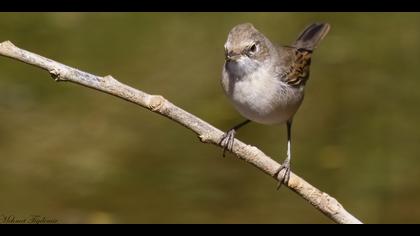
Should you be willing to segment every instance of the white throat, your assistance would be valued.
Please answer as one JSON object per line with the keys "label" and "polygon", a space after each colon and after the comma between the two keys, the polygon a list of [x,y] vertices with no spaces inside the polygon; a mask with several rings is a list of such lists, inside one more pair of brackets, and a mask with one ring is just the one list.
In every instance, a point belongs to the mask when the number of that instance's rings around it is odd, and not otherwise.
{"label": "white throat", "polygon": [[255,73],[262,68],[262,64],[260,62],[245,56],[241,57],[235,61],[226,62],[226,68],[231,76],[235,77],[235,79],[243,79],[251,74]]}

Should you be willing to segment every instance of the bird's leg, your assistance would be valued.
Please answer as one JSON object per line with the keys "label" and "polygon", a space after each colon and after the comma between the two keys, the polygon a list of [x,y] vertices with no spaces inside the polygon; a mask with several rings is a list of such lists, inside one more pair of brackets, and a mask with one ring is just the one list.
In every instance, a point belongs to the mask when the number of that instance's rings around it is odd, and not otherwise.
{"label": "bird's leg", "polygon": [[223,136],[220,142],[220,144],[223,148],[223,157],[225,157],[225,153],[227,149],[230,151],[232,150],[235,137],[236,131],[237,130],[243,126],[250,122],[250,120],[245,120],[245,121],[235,126],[226,132]]}
{"label": "bird's leg", "polygon": [[278,189],[280,188],[282,184],[286,184],[287,185],[290,178],[290,172],[291,152],[291,132],[292,120],[288,120],[290,121],[287,121],[287,135],[288,139],[287,148],[287,156],[286,158],[280,167],[277,171],[277,177],[279,181],[277,188]]}

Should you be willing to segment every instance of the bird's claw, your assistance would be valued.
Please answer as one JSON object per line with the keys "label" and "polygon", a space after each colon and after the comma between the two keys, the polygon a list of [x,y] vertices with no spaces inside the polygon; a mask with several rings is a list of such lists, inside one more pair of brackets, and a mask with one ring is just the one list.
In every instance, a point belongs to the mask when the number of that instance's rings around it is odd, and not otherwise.
{"label": "bird's claw", "polygon": [[277,186],[277,190],[279,190],[282,185],[283,184],[287,185],[290,179],[290,171],[291,173],[290,167],[290,163],[289,161],[285,161],[280,167],[277,171],[276,173],[278,181],[279,181]]}
{"label": "bird's claw", "polygon": [[225,157],[226,150],[232,151],[236,132],[235,129],[231,129],[225,133],[221,139],[220,144],[223,148],[223,157]]}

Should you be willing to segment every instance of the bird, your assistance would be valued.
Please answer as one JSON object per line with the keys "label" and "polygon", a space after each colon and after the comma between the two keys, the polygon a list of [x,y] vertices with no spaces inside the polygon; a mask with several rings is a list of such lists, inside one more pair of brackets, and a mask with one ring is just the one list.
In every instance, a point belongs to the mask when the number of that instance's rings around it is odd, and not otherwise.
{"label": "bird", "polygon": [[223,148],[223,157],[227,149],[232,151],[237,130],[249,123],[254,122],[266,125],[286,124],[287,130],[287,152],[286,157],[276,172],[278,183],[277,190],[284,184],[288,184],[290,178],[291,164],[291,131],[293,118],[304,100],[305,86],[309,78],[312,54],[322,40],[330,30],[330,23],[316,22],[309,25],[301,32],[293,43],[285,46],[274,44],[251,23],[244,23],[234,26],[230,31],[224,46],[225,61],[223,67],[221,81],[223,91],[235,108],[246,120],[229,129],[221,138],[220,144]]}

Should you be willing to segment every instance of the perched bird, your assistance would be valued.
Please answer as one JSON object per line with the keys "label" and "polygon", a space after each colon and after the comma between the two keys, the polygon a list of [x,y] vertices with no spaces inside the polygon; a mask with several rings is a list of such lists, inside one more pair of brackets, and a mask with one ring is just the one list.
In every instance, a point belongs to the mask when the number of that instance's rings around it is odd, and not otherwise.
{"label": "perched bird", "polygon": [[223,68],[221,83],[225,93],[236,109],[246,120],[226,132],[220,143],[223,147],[223,157],[227,149],[232,149],[236,131],[243,126],[251,121],[269,125],[286,123],[288,140],[287,147],[287,156],[276,174],[279,181],[278,189],[283,183],[287,184],[290,178],[291,144],[291,130],[293,118],[303,100],[305,84],[308,81],[312,52],[329,31],[330,25],[326,23],[314,23],[306,27],[291,46],[276,46],[250,23],[246,23],[235,26],[229,33],[224,47],[225,51],[225,62]]}

